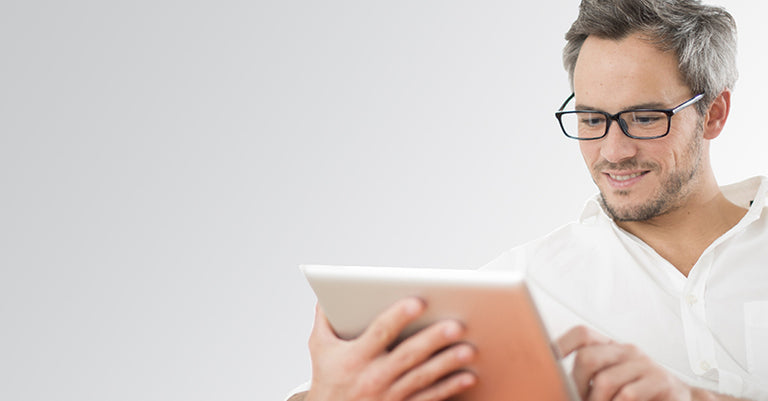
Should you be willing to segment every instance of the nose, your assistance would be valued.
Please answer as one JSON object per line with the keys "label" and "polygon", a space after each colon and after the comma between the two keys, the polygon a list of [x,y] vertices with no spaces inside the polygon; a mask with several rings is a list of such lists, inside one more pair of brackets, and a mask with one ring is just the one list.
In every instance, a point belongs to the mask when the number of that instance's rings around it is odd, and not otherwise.
{"label": "nose", "polygon": [[608,132],[604,138],[600,139],[600,154],[607,162],[616,163],[633,157],[637,154],[636,140],[625,135],[622,131],[618,121],[613,121],[609,128]]}

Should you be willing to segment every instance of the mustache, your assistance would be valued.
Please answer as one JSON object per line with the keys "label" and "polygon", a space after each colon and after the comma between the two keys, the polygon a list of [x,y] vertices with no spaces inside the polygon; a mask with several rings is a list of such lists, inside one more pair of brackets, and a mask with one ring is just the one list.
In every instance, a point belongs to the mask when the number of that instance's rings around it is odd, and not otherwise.
{"label": "mustache", "polygon": [[614,170],[655,170],[659,167],[656,163],[650,162],[639,162],[637,159],[633,158],[616,163],[609,162],[603,159],[604,160],[599,161],[593,165],[593,171]]}

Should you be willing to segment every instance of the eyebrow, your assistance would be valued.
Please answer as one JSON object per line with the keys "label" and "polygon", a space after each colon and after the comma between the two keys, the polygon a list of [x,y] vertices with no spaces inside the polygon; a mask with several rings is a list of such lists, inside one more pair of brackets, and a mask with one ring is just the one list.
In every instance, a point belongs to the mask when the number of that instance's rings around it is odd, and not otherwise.
{"label": "eyebrow", "polygon": [[[648,103],[637,104],[621,110],[619,111],[628,111],[642,109],[666,109],[665,105],[660,102],[650,102]],[[603,112],[607,113],[608,112],[599,108],[587,105],[581,104],[575,104],[575,110],[588,111],[596,111]]]}

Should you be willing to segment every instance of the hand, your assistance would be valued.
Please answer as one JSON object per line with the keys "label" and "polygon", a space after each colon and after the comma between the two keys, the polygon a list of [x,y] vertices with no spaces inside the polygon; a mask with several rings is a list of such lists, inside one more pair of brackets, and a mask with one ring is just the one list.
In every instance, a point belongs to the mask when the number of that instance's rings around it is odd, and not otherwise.
{"label": "hand", "polygon": [[396,303],[376,318],[361,336],[351,341],[342,340],[336,336],[322,310],[317,307],[314,326],[309,342],[312,363],[313,377],[310,389],[305,399],[309,401],[371,401],[375,400],[392,401],[423,401],[442,400],[466,390],[476,382],[476,378],[471,372],[461,371],[474,357],[475,351],[472,345],[461,343],[465,328],[460,323],[450,320],[436,323],[411,336],[391,350],[387,349],[397,338],[404,328],[424,312],[426,305],[420,299],[408,298]]}
{"label": "hand", "polygon": [[690,387],[656,364],[633,345],[617,343],[583,326],[578,326],[569,331],[557,340],[557,345],[563,358],[574,351],[576,354],[572,376],[581,399],[585,401],[619,400],[688,401],[694,399],[694,394],[702,396],[705,391]]}

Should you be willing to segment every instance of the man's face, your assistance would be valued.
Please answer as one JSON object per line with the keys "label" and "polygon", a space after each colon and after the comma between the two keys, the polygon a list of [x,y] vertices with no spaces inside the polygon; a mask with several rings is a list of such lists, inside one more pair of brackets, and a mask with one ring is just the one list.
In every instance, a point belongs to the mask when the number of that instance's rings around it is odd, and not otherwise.
{"label": "man's face", "polygon": [[[607,211],[617,221],[642,221],[661,215],[682,206],[696,187],[704,154],[701,121],[694,107],[687,107],[673,117],[669,134],[662,138],[647,140],[632,139],[623,134],[617,123],[613,122],[606,137],[598,140],[580,142],[582,154],[599,189]],[[626,109],[645,108],[673,108],[694,95],[682,81],[674,54],[660,51],[635,35],[618,41],[602,39],[589,36],[583,45],[574,70],[575,105],[577,109],[590,109],[603,111],[613,114]]]}

